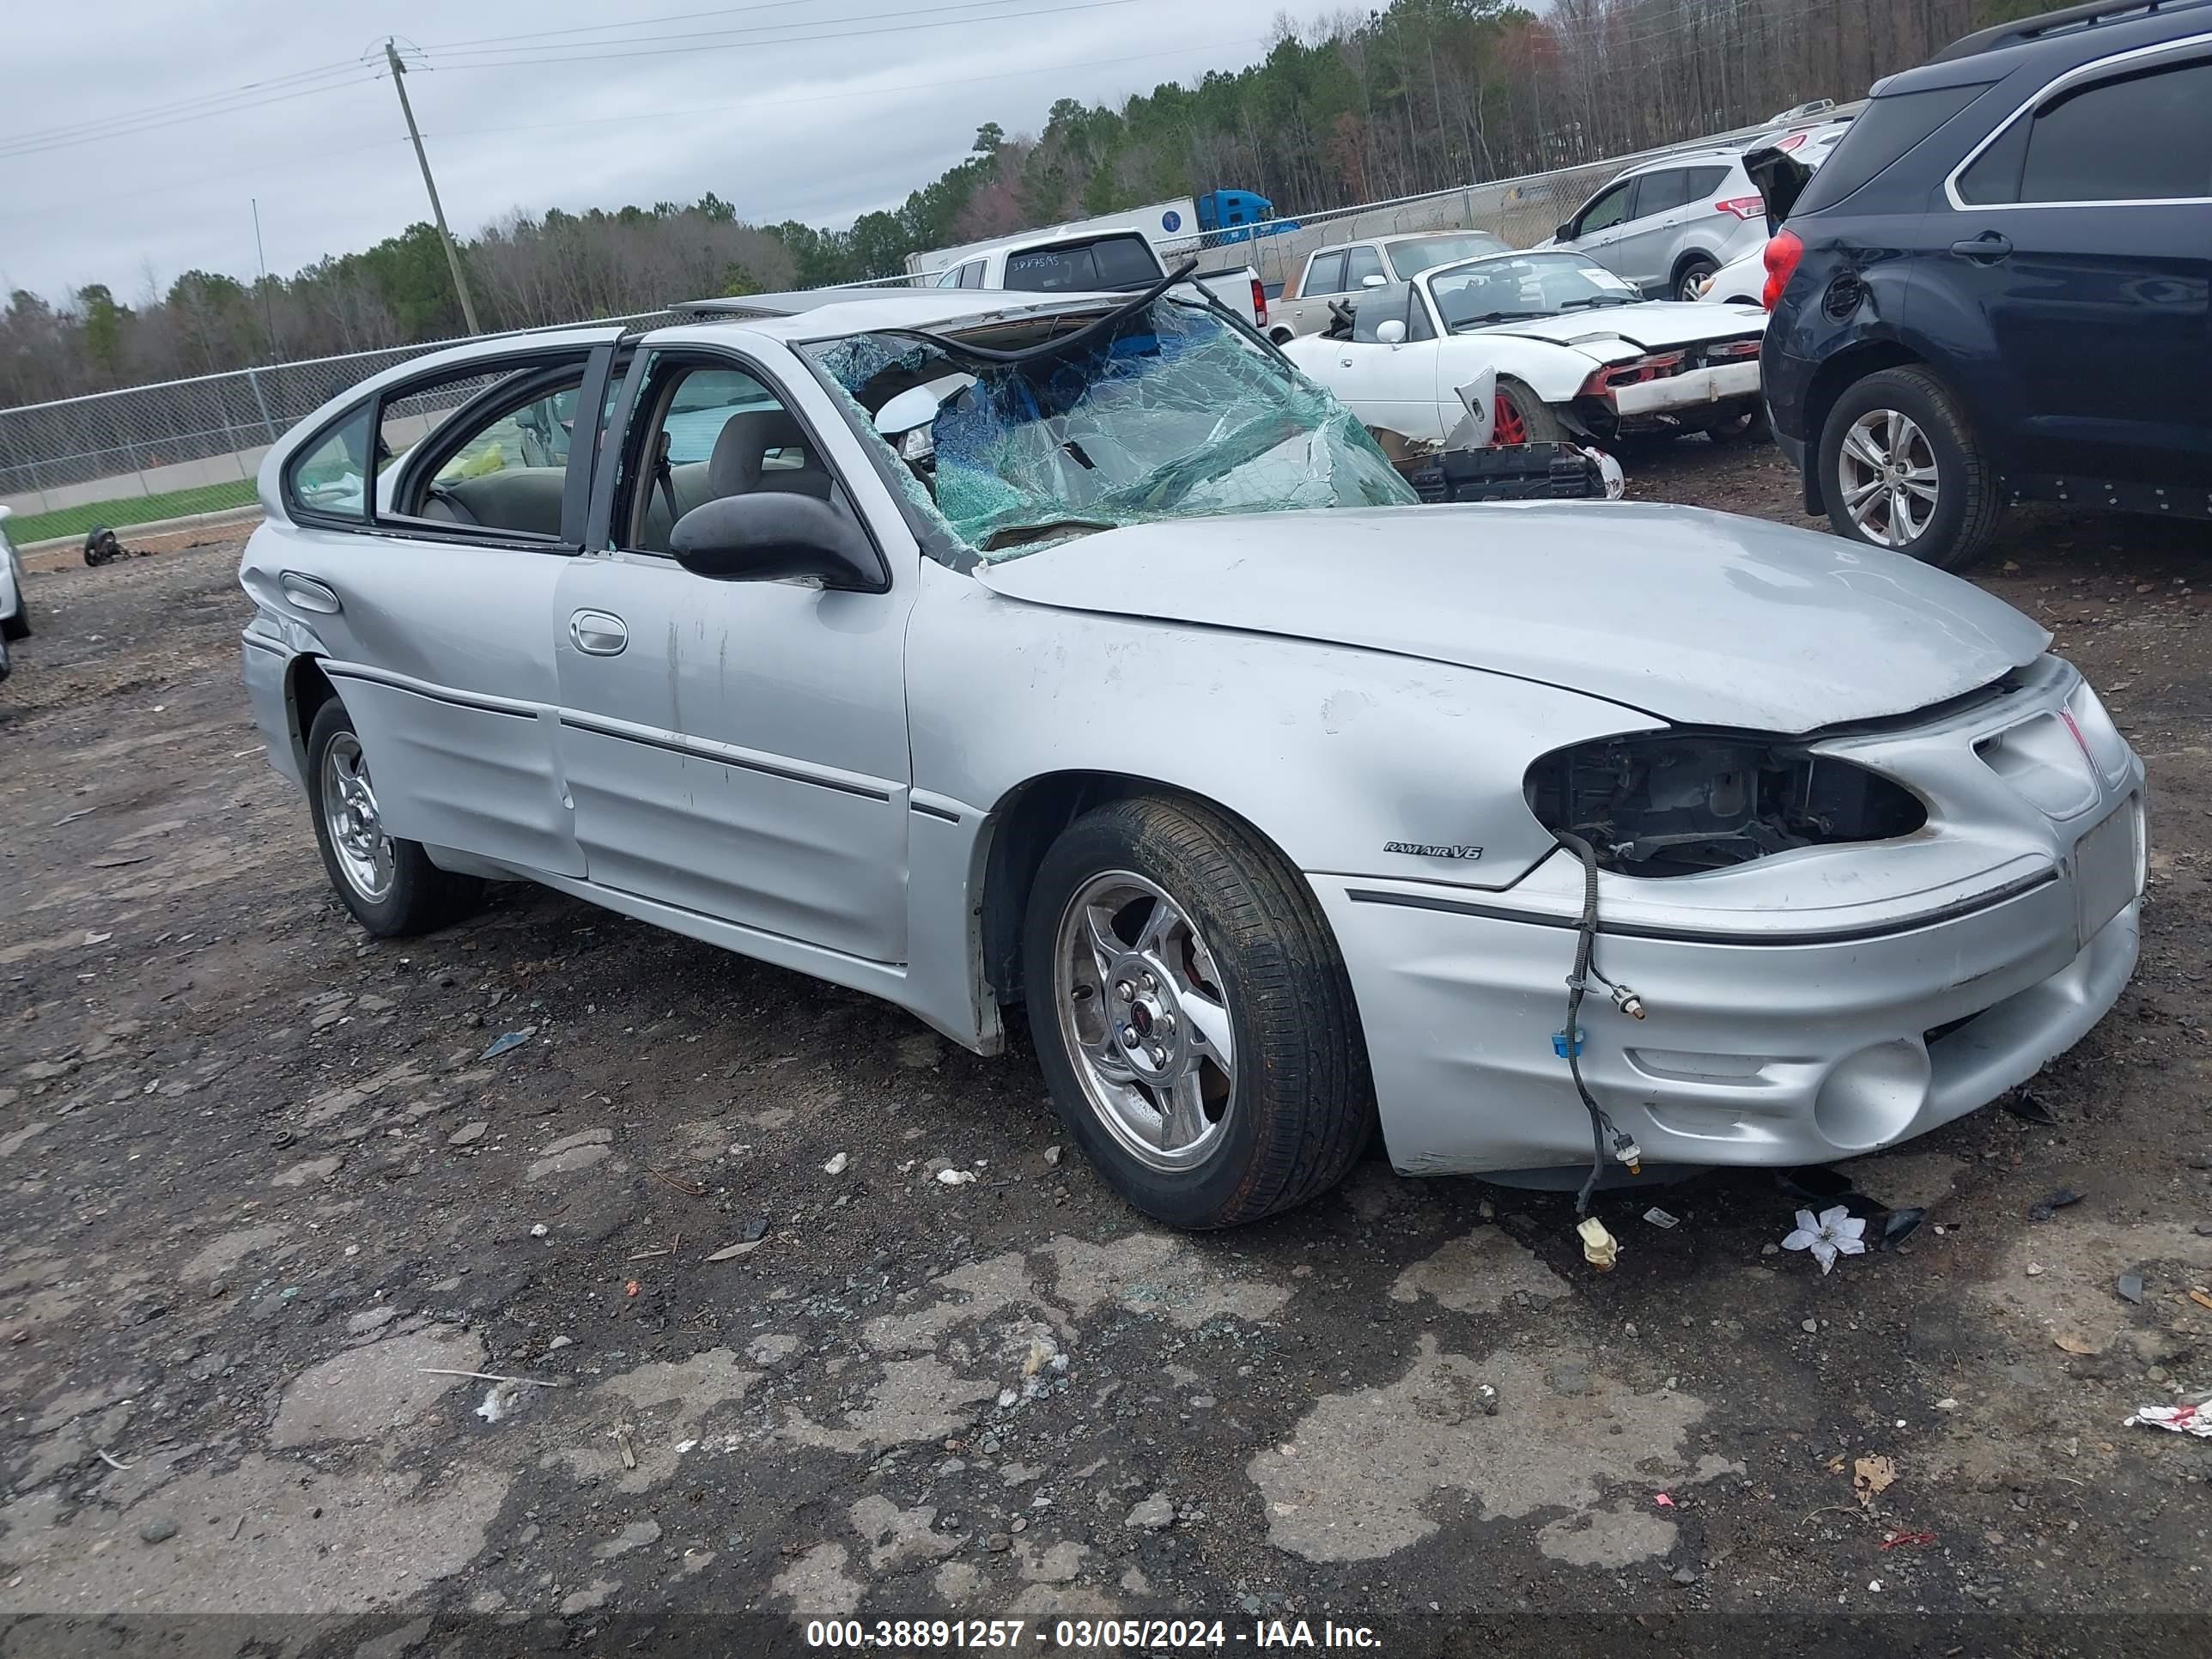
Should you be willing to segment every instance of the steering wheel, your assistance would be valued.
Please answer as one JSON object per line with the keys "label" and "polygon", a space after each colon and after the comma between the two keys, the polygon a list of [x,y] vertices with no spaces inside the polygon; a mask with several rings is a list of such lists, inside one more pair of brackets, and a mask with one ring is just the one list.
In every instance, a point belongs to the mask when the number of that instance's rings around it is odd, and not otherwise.
{"label": "steering wheel", "polygon": [[426,506],[430,501],[434,501],[446,509],[454,521],[465,526],[477,526],[481,522],[445,483],[434,482],[425,490]]}

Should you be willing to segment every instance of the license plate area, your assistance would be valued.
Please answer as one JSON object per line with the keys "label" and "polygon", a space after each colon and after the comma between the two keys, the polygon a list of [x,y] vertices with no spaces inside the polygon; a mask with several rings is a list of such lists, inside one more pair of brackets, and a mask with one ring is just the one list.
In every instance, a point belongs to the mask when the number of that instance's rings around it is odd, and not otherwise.
{"label": "license plate area", "polygon": [[2077,944],[2085,945],[2136,898],[2142,818],[2138,799],[2131,798],[2079,839],[2072,856],[2077,915]]}

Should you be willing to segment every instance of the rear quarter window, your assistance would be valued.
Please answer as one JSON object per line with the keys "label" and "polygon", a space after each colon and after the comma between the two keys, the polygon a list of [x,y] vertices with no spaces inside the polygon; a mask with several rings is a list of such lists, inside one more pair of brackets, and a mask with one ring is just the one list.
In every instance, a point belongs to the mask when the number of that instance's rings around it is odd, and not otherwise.
{"label": "rear quarter window", "polygon": [[1007,289],[1044,292],[1137,289],[1149,287],[1162,274],[1157,258],[1143,237],[1132,234],[1085,242],[1021,251],[1008,256],[1002,285]]}
{"label": "rear quarter window", "polygon": [[1862,111],[1807,185],[1792,210],[1792,216],[1819,211],[1850,196],[1886,171],[1989,89],[1990,82],[1964,86],[1950,86],[1891,94],[1875,98]]}

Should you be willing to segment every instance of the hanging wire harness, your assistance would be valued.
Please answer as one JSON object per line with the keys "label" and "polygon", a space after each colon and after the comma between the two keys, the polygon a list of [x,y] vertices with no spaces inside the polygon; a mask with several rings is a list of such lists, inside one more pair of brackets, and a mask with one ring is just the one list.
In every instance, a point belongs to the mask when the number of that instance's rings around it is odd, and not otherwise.
{"label": "hanging wire harness", "polygon": [[1577,1093],[1590,1116],[1593,1141],[1593,1165],[1577,1197],[1576,1214],[1584,1216],[1609,1154],[1633,1174],[1640,1173],[1641,1151],[1633,1139],[1618,1127],[1593,1095],[1578,1064],[1583,1038],[1577,1020],[1591,980],[1604,986],[1620,1011],[1640,1021],[1647,1012],[1638,995],[1628,986],[1610,980],[1595,968],[1599,872],[1596,852],[1589,842],[1569,831],[1554,831],[1556,841],[1577,858],[1584,872],[1584,900],[1577,924],[1578,941],[1572,970],[1566,981],[1569,991],[1565,1030],[1555,1045],[1566,1060]]}

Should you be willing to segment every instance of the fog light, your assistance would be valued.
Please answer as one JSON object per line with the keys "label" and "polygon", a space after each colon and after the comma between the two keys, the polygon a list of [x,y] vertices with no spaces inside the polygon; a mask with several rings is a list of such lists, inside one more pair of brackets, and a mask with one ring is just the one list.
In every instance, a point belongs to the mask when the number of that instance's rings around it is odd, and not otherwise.
{"label": "fog light", "polygon": [[1928,1092],[1932,1066],[1924,1044],[1914,1040],[1902,1039],[1861,1049],[1833,1067],[1820,1085],[1814,1107],[1814,1127],[1832,1145],[1846,1151],[1863,1151],[1886,1144],[1904,1133],[1920,1113]]}

